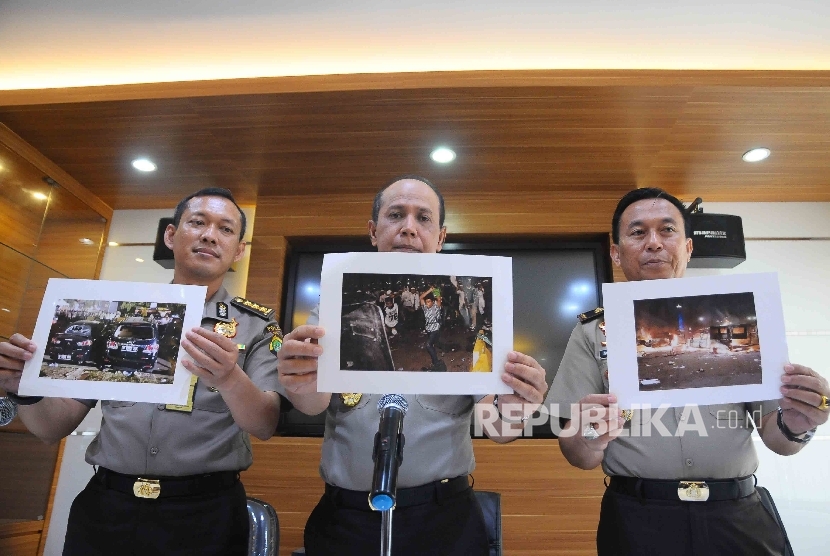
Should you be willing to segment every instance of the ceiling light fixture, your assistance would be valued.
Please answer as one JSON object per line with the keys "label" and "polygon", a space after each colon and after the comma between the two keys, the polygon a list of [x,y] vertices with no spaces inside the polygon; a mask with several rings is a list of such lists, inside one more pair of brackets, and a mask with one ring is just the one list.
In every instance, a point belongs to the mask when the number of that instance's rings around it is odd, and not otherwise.
{"label": "ceiling light fixture", "polygon": [[448,148],[444,147],[439,147],[431,152],[430,157],[434,162],[445,164],[453,161],[456,157],[456,153],[452,150]]}
{"label": "ceiling light fixture", "polygon": [[32,197],[38,200],[47,200],[48,196],[40,192],[32,192]]}
{"label": "ceiling light fixture", "polygon": [[144,259],[140,258],[136,258],[135,260],[136,262],[143,263],[144,261]]}
{"label": "ceiling light fixture", "polygon": [[138,170],[144,172],[150,172],[155,171],[157,167],[155,163],[145,158],[140,158],[132,161],[132,166]]}
{"label": "ceiling light fixture", "polygon": [[761,147],[752,149],[746,152],[742,155],[742,159],[747,162],[758,162],[763,160],[769,157],[771,153],[770,149]]}
{"label": "ceiling light fixture", "polygon": [[108,245],[113,247],[118,245],[120,244],[114,241],[110,241],[109,243],[108,241]]}
{"label": "ceiling light fixture", "polygon": [[11,312],[8,308],[2,307],[4,308],[0,309],[1,310],[4,312]]}
{"label": "ceiling light fixture", "polygon": [[88,238],[81,238],[80,237],[79,242],[85,245],[94,245],[94,241]]}

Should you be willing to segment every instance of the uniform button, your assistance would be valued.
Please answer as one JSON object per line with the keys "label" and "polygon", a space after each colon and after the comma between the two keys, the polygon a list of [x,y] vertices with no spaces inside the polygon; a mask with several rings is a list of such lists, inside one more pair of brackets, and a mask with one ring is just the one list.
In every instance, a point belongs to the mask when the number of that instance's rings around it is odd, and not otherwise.
{"label": "uniform button", "polygon": [[157,407],[157,409],[161,411],[165,409],[165,405],[163,404],[158,404]]}
{"label": "uniform button", "polygon": [[[150,453],[153,455],[157,455],[159,451],[158,448],[154,447],[152,449],[151,447]],[[691,460],[686,460],[689,461]]]}
{"label": "uniform button", "polygon": [[686,465],[690,467],[693,466],[694,463],[692,459],[691,458],[687,458],[689,459],[686,459]]}

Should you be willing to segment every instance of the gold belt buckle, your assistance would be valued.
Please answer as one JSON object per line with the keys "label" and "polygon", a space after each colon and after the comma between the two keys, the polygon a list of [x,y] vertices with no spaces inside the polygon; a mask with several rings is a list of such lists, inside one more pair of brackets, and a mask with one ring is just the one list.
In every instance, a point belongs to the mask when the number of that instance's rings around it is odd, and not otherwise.
{"label": "gold belt buckle", "polygon": [[133,485],[133,491],[135,496],[140,498],[157,499],[160,495],[161,489],[159,480],[144,479],[139,477]]}
{"label": "gold belt buckle", "polygon": [[709,487],[704,481],[680,481],[678,489],[678,496],[680,500],[685,501],[700,502],[708,500],[709,496]]}

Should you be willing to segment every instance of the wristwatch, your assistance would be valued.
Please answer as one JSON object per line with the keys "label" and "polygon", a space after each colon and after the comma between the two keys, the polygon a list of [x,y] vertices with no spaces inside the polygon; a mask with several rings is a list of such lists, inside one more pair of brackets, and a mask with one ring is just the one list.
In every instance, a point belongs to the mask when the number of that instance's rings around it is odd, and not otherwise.
{"label": "wristwatch", "polygon": [[495,393],[493,403],[499,417],[503,422],[510,424],[524,424],[530,419],[531,415],[525,416],[518,420],[514,420],[508,419],[502,415],[498,405],[499,395]]}
{"label": "wristwatch", "polygon": [[11,399],[7,397],[0,397],[0,426],[6,426],[12,422],[18,413],[17,404]]}
{"label": "wristwatch", "polygon": [[789,441],[802,444],[808,443],[812,438],[816,432],[816,427],[801,434],[796,434],[791,431],[783,421],[783,410],[779,405],[778,409],[777,420],[777,425],[782,433]]}

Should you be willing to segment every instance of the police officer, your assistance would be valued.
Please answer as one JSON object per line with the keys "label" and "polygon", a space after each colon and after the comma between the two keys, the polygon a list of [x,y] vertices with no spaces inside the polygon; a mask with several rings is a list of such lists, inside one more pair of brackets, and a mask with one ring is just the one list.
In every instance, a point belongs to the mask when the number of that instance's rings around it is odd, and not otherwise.
{"label": "police officer", "polygon": [[[445,555],[482,556],[489,553],[487,537],[480,509],[466,479],[475,466],[469,428],[472,412],[493,409],[494,397],[417,395],[407,397],[409,407],[404,424],[405,445],[403,462],[399,471],[392,544],[394,555]],[[315,341],[325,333],[315,320],[288,333],[279,355],[279,374],[289,400],[304,413],[312,415],[327,411],[320,472],[326,484],[325,493],[305,525],[305,549],[308,556],[378,554],[380,549],[381,515],[368,507],[368,495],[373,473],[372,448],[379,421],[376,395],[317,393],[316,388],[317,359],[323,350]],[[394,180],[377,194],[368,230],[373,245],[381,252],[435,253],[441,250],[446,236],[443,198],[434,186],[419,176],[405,176]],[[516,393],[499,397],[498,406],[513,419],[498,422],[493,439],[499,442],[511,441],[543,399],[546,388],[544,369],[531,357],[517,352],[510,352],[503,379]],[[523,404],[515,415],[508,411],[504,403]]]}
{"label": "police officer", "polygon": [[[545,403],[559,404],[560,412],[573,419],[559,440],[563,454],[573,466],[589,470],[601,464],[610,481],[602,502],[597,542],[599,556],[656,554],[783,555],[784,539],[780,527],[763,505],[755,489],[754,473],[758,464],[746,413],[750,413],[756,421],[763,441],[774,452],[787,456],[802,450],[817,426],[827,421],[828,382],[816,372],[800,365],[785,365],[781,400],[736,404],[635,411],[631,423],[625,423],[630,416],[608,408],[617,401],[609,392],[604,314],[601,308],[582,315],[571,337]],[[611,258],[630,281],[682,277],[692,252],[689,221],[682,202],[658,188],[640,188],[622,197],[613,216]],[[646,436],[644,426],[653,419],[656,424]],[[579,413],[571,414],[568,407],[578,401]]]}
{"label": "police officer", "polygon": [[[246,555],[248,550],[248,521],[245,492],[238,475],[252,463],[249,433],[264,440],[272,436],[278,420],[280,403],[275,358],[283,338],[271,310],[245,299],[229,295],[221,283],[232,263],[243,258],[246,218],[227,189],[206,188],[184,198],[176,209],[173,223],[166,229],[164,239],[176,258],[173,283],[208,286],[201,327],[188,330],[180,343],[193,360],[181,362],[194,376],[186,406],[110,401],[102,401],[103,419],[100,432],[88,449],[85,460],[98,468],[94,476],[74,502],[70,511],[64,555]],[[56,442],[74,430],[97,401],[54,398],[26,398],[9,394],[19,405],[19,415],[30,431],[46,442]],[[18,333],[0,345],[0,389],[16,392],[23,363],[33,356],[35,344]]]}

